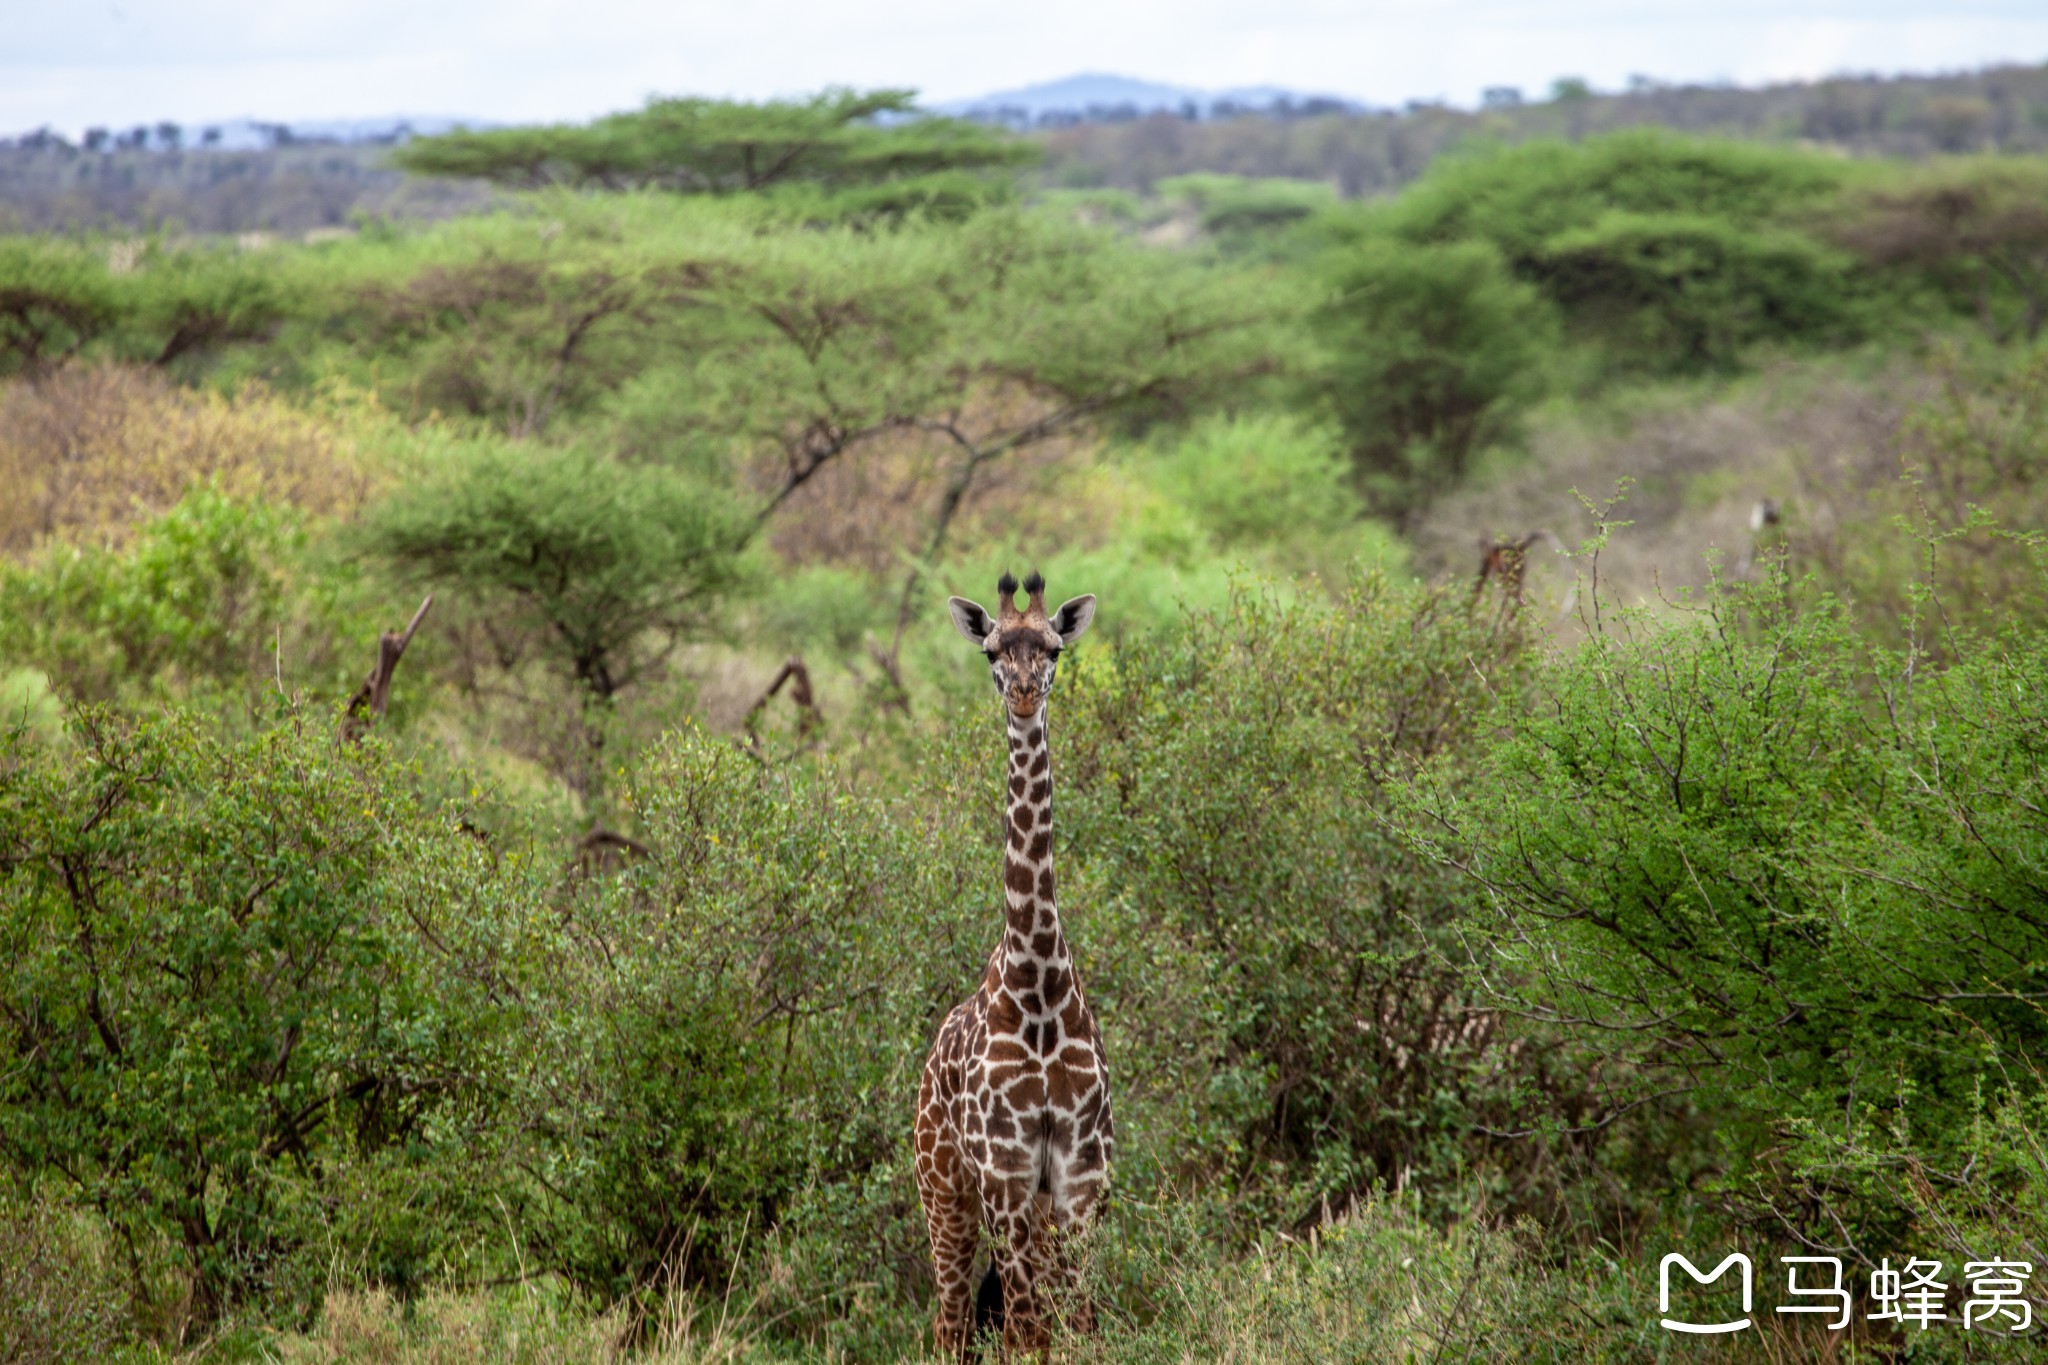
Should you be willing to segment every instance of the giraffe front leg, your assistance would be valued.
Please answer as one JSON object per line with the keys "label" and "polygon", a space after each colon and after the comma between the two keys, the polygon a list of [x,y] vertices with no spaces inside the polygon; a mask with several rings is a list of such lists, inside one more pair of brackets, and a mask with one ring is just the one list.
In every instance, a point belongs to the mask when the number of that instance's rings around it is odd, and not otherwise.
{"label": "giraffe front leg", "polygon": [[964,1191],[949,1198],[935,1199],[927,1193],[924,1204],[932,1251],[936,1289],[934,1328],[935,1345],[939,1353],[965,1362],[971,1357],[974,1290],[972,1270],[979,1228],[973,1199]]}
{"label": "giraffe front leg", "polygon": [[979,1229],[979,1200],[975,1178],[964,1157],[954,1112],[937,1098],[939,1087],[929,1071],[921,1088],[914,1133],[916,1181],[927,1222],[935,1281],[934,1337],[938,1353],[965,1361],[971,1349],[973,1294],[972,1269]]}

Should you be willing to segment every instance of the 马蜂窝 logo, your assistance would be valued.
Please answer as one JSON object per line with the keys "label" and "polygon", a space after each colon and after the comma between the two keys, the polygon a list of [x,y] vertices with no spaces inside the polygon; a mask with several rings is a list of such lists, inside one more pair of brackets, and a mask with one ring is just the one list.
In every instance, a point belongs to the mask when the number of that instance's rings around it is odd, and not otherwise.
{"label": "\u9a6c\u8702\u7a9d logo", "polygon": [[[1662,1327],[1675,1332],[1706,1335],[1739,1332],[1751,1327],[1754,1293],[1752,1261],[1737,1251],[1705,1273],[1682,1253],[1664,1255],[1659,1267],[1659,1306]],[[1927,1330],[1931,1325],[1948,1322],[1949,1289],[1943,1261],[1914,1257],[1895,1270],[1887,1257],[1869,1271],[1867,1320]],[[2000,1329],[2022,1334],[2033,1329],[2035,1300],[2028,1298],[2033,1265],[2026,1261],[1993,1259],[1964,1263],[1963,1330]],[[1786,1272],[1785,1301],[1773,1310],[1778,1314],[1828,1314],[1825,1330],[1842,1332],[1851,1326],[1854,1304],[1853,1285],[1839,1256],[1795,1255],[1778,1258]],[[1742,1317],[1698,1323],[1671,1318],[1672,1268],[1681,1267],[1696,1285],[1711,1286],[1738,1267]]]}
{"label": "\u9a6c\u8702\u7a9d logo", "polygon": [[[1753,1301],[1753,1268],[1750,1259],[1742,1253],[1732,1253],[1710,1272],[1704,1273],[1681,1253],[1670,1253],[1661,1260],[1659,1271],[1659,1303],[1662,1326],[1668,1330],[1694,1334],[1719,1334],[1744,1330],[1752,1324],[1749,1317]],[[1697,1284],[1706,1285],[1718,1280],[1733,1266],[1739,1266],[1742,1318],[1712,1324],[1698,1324],[1679,1321],[1670,1317],[1671,1272],[1674,1265],[1682,1268]]]}

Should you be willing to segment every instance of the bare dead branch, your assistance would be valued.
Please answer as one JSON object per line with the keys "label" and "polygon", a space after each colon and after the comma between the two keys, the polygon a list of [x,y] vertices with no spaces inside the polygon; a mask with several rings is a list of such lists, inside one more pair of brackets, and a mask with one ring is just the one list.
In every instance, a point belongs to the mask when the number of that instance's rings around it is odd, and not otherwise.
{"label": "bare dead branch", "polygon": [[403,631],[386,631],[380,635],[377,661],[363,683],[349,701],[344,726],[344,739],[359,739],[386,712],[391,683],[398,663],[432,604],[434,597],[430,592],[425,598]]}

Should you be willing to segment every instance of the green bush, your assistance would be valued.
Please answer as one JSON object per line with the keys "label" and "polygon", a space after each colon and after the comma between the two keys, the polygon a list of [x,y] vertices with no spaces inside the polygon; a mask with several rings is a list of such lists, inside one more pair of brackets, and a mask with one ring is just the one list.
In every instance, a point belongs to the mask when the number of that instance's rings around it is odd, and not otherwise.
{"label": "green bush", "polygon": [[[461,825],[463,813],[420,799],[377,748],[337,749],[330,721],[299,716],[247,742],[222,741],[177,718],[131,726],[89,715],[71,728],[71,746],[22,748],[10,733],[0,773],[0,1153],[13,1173],[94,1213],[127,1250],[144,1306],[153,1293],[146,1252],[166,1246],[184,1284],[188,1325],[204,1329],[237,1302],[310,1305],[323,1287],[341,1173],[400,1151],[415,1171],[432,1168],[437,1152],[462,1153],[465,1110],[516,993],[496,964],[533,902]],[[435,1262],[459,1249],[444,1223],[426,1256]]]}
{"label": "green bush", "polygon": [[1385,222],[1389,231],[1414,242],[1488,241],[1498,248],[1517,275],[1538,274],[1546,247],[1558,234],[1590,226],[1609,213],[1699,215],[1746,228],[1786,224],[1830,200],[1847,175],[1842,161],[1818,154],[1726,140],[1688,138],[1656,129],[1593,137],[1578,143],[1539,141],[1508,147],[1484,147],[1436,162],[1422,180],[1395,201]]}
{"label": "green bush", "polygon": [[[240,701],[276,685],[288,626],[295,686],[311,677],[323,689],[333,686],[335,632],[345,621],[346,575],[310,582],[303,519],[288,508],[229,499],[210,486],[199,486],[119,549],[51,543],[25,566],[0,561],[0,660],[41,670],[66,700],[104,703],[211,693]],[[365,666],[372,637],[366,629],[350,657],[356,667]]]}
{"label": "green bush", "polygon": [[1382,508],[1404,514],[1461,481],[1482,449],[1510,438],[1519,411],[1542,392],[1546,360],[1558,337],[1554,312],[1533,287],[1511,279],[1496,249],[1480,241],[1414,247],[1388,238],[1368,237],[1332,252],[1326,268],[1334,297],[1313,316],[1323,355],[1315,379],[1319,395],[1341,422],[1353,449],[1360,483]]}
{"label": "green bush", "polygon": [[1831,234],[1874,266],[1916,277],[1930,285],[1958,316],[1974,316],[1994,339],[2034,343],[2048,324],[2048,165],[2037,159],[1998,157],[1946,163],[1859,187],[1846,197]]}
{"label": "green bush", "polygon": [[1541,142],[1477,152],[1439,162],[1420,183],[1370,220],[1375,229],[1416,244],[1486,243],[1496,249],[1514,277],[1538,287],[1561,308],[1575,335],[1602,346],[1608,364],[1671,373],[1727,365],[1752,342],[1808,344],[1846,339],[1857,294],[1844,257],[1821,244],[1809,231],[1848,178],[1840,163],[1813,154],[1643,131],[1594,138],[1578,144]]}
{"label": "green bush", "polygon": [[371,550],[420,583],[467,593],[504,621],[507,641],[521,627],[532,633],[532,645],[596,699],[607,700],[661,660],[675,642],[707,627],[740,577],[739,555],[748,527],[729,497],[664,470],[626,465],[581,451],[507,446],[484,441],[457,449],[423,477],[370,512],[364,535]]}
{"label": "green bush", "polygon": [[[547,961],[548,1006],[534,1011],[507,1110],[525,1133],[534,1187],[526,1228],[528,1251],[603,1303],[626,1296],[658,1304],[661,1291],[723,1293],[737,1272],[738,1290],[773,1296],[785,1333],[838,1339],[873,1328],[848,1310],[860,1301],[885,1314],[899,1350],[922,1270],[923,1230],[909,1181],[908,1106],[937,1021],[970,988],[1001,922],[991,892],[1000,863],[993,812],[1000,728],[991,724],[977,748],[983,767],[937,764],[941,789],[956,775],[976,789],[906,807],[861,790],[829,765],[816,772],[766,767],[731,743],[691,731],[669,737],[633,768],[620,807],[648,852],[628,872],[581,895]],[[779,1279],[774,1267],[820,1255],[820,1274],[798,1285]]]}
{"label": "green bush", "polygon": [[165,365],[227,342],[252,340],[267,335],[287,311],[287,300],[266,263],[227,251],[191,246],[171,250],[153,241],[84,242],[52,237],[0,237],[0,375],[41,373],[62,360],[89,351]]}
{"label": "green bush", "polygon": [[0,237],[0,374],[32,373],[79,352],[108,326],[118,312],[116,290],[103,262],[76,243],[49,238]]}
{"label": "green bush", "polygon": [[1386,776],[1422,756],[1459,747],[1489,685],[1513,689],[1524,657],[1449,600],[1371,579],[1336,603],[1274,601],[1248,591],[1145,642],[1081,664],[1054,721],[1061,832],[1079,921],[1071,931],[1117,1064],[1119,1119],[1143,1137],[1125,1146],[1118,1182],[1141,1193],[1174,1188],[1237,1232],[1314,1223],[1319,1208],[1384,1185],[1428,1184],[1434,1199],[1460,1178],[1483,1172],[1521,1198],[1534,1166],[1476,1132],[1477,1124],[1505,1131],[1522,1079],[1494,1047],[1496,1021],[1479,1009],[1444,950],[1458,936],[1464,892],[1455,878],[1419,860],[1381,819]]}
{"label": "green bush", "polygon": [[1202,229],[1232,251],[1260,247],[1269,251],[1288,242],[1284,232],[1336,207],[1339,201],[1334,187],[1326,182],[1204,173],[1173,177],[1156,182],[1154,193],[1164,200],[1189,204],[1198,212]]}
{"label": "green bush", "polygon": [[1753,620],[1741,605],[1712,605],[1661,629],[1630,618],[1596,635],[1540,680],[1531,704],[1497,713],[1498,735],[1475,770],[1420,788],[1417,835],[1480,884],[1511,1008],[1569,1026],[1585,1043],[1620,1059],[1642,1095],[1678,1087],[1714,1115],[1730,1187],[1828,1246],[1859,1227],[1888,1246],[1909,1199],[1896,1182],[1834,1180],[1788,1151],[1795,1135],[1909,1130],[1917,1159],[1943,1171],[1960,1169],[1981,1093],[2032,1095],[2048,1038],[2038,1007],[2048,953],[2048,789],[2041,737],[2048,722],[2048,641],[2034,633],[1972,643],[1954,665],[1864,646],[1839,611],[1823,604],[1787,621]]}
{"label": "green bush", "polygon": [[1287,414],[1265,413],[1207,419],[1159,445],[1150,466],[1153,482],[1172,500],[1191,511],[1220,547],[1231,549],[1327,539],[1355,529],[1363,510],[1349,483],[1340,439]]}
{"label": "green bush", "polygon": [[1853,330],[1847,258],[1798,233],[1748,226],[1694,213],[1648,214],[1614,211],[1586,226],[1559,233],[1543,245],[1539,271],[1544,290],[1604,345],[1614,367],[1670,372],[1733,368],[1747,347],[1763,341],[1808,342],[1849,340]]}

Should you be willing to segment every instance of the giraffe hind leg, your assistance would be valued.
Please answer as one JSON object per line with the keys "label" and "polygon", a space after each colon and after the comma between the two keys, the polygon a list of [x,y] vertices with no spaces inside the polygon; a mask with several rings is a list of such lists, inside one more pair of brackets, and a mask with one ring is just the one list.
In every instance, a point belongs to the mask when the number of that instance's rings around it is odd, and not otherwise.
{"label": "giraffe hind leg", "polygon": [[1045,1253],[1045,1281],[1050,1291],[1048,1297],[1057,1303],[1064,1325],[1077,1333],[1090,1334],[1096,1329],[1094,1306],[1082,1287],[1085,1241],[1103,1191],[1103,1181],[1094,1171],[1061,1180],[1051,1203],[1051,1223],[1044,1229]]}
{"label": "giraffe hind leg", "polygon": [[1021,1179],[1012,1177],[983,1183],[984,1218],[993,1245],[995,1274],[999,1277],[1002,1312],[1002,1344],[1004,1355],[1045,1350],[1051,1342],[1039,1285],[1043,1272],[1045,1204]]}

